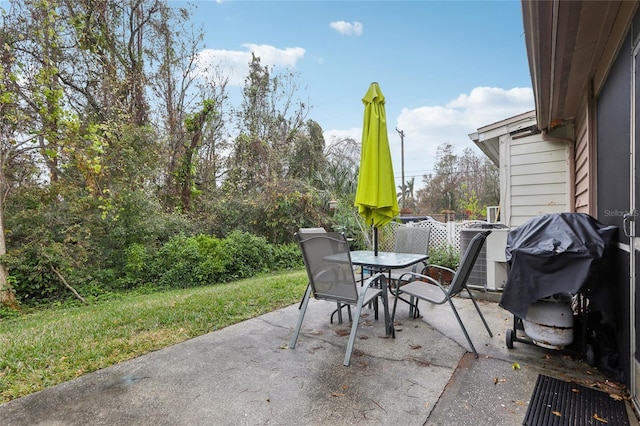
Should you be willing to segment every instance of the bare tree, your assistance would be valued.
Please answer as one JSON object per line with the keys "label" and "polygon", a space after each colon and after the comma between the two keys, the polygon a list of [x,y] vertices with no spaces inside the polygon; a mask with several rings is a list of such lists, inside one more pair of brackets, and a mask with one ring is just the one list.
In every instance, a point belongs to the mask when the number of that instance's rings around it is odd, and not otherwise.
{"label": "bare tree", "polygon": [[268,67],[260,65],[260,58],[253,55],[250,64],[249,74],[245,80],[242,104],[237,114],[238,129],[240,133],[234,142],[230,163],[229,175],[225,183],[227,190],[234,192],[244,192],[249,189],[260,189],[267,183],[286,177],[294,149],[294,141],[305,121],[308,110],[307,103],[296,100],[299,88],[292,74],[283,74],[272,76]]}
{"label": "bare tree", "polygon": [[424,187],[417,191],[417,205],[421,212],[428,213],[436,213],[444,210],[455,211],[465,211],[475,217],[481,217],[487,205],[496,205],[499,201],[499,190],[498,169],[489,162],[489,160],[478,156],[469,148],[465,149],[461,155],[455,155],[453,151],[453,145],[447,143],[438,147],[434,173],[423,177]]}
{"label": "bare tree", "polygon": [[325,149],[325,155],[328,160],[333,160],[350,164],[353,167],[358,167],[360,162],[361,144],[351,137],[339,138],[334,137],[330,140]]}

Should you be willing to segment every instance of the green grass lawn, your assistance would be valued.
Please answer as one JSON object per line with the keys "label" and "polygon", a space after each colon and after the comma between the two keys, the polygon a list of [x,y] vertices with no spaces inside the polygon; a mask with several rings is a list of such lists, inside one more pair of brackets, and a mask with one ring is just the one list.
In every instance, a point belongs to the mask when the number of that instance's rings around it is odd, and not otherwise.
{"label": "green grass lawn", "polygon": [[94,302],[88,306],[56,307],[0,320],[0,404],[83,375],[162,348],[298,302],[306,289],[307,279],[304,270],[257,277],[227,284],[218,284],[205,287],[148,294],[123,295],[108,301]]}

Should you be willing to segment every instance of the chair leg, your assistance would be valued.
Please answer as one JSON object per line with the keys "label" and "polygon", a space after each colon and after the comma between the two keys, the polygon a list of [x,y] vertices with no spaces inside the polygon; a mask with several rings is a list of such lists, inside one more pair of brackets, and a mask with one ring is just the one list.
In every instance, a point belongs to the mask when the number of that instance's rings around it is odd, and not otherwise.
{"label": "chair leg", "polygon": [[413,309],[413,318],[415,319],[420,318],[420,311],[418,306],[421,299],[415,298],[415,303],[412,305]]}
{"label": "chair leg", "polygon": [[[408,300],[401,298],[399,299],[401,300],[409,305],[409,314],[411,318],[415,319],[419,317],[420,316],[418,308],[417,309],[418,304],[418,300],[411,296],[409,300]],[[392,295],[396,295],[398,287],[400,286],[400,282],[396,280],[396,288],[395,290],[391,290]]]}
{"label": "chair leg", "polygon": [[356,334],[359,321],[361,315],[362,305],[358,303],[352,322],[351,330],[349,339],[344,360],[343,365],[348,367],[350,364],[350,360],[353,348],[355,341]]}
{"label": "chair leg", "polygon": [[414,298],[416,297],[411,296],[409,300],[409,313],[411,317],[415,319],[416,318],[418,317],[417,312],[417,303],[418,301]]}
{"label": "chair leg", "polygon": [[467,287],[467,292],[474,305],[476,310],[481,318],[486,329],[487,330],[490,337],[494,337],[490,329],[488,324],[485,319],[479,307],[475,298],[469,289]]}
{"label": "chair leg", "polygon": [[385,325],[385,335],[390,335],[395,339],[395,330],[389,310],[389,299],[387,291],[386,292],[386,288],[380,296],[383,300],[383,305]]}
{"label": "chair leg", "polygon": [[397,306],[398,299],[400,298],[400,292],[398,289],[395,294],[393,307],[390,320],[390,324],[392,332],[392,337],[395,338],[395,317]]}
{"label": "chair leg", "polygon": [[379,319],[379,315],[378,298],[375,298],[371,303],[373,304],[374,314],[374,319],[377,321]]}
{"label": "chair leg", "polygon": [[474,345],[473,344],[467,331],[459,315],[451,298],[449,296],[448,301],[461,328],[465,336],[467,341],[469,344],[476,359],[480,357],[479,356]]}
{"label": "chair leg", "polygon": [[299,333],[302,325],[303,319],[307,309],[311,293],[311,286],[308,286],[299,309],[300,311],[299,317],[293,334],[291,340],[289,347],[290,349],[294,349],[296,344]]}
{"label": "chair leg", "polygon": [[[301,309],[304,301],[304,294],[300,302],[298,309]],[[310,286],[309,282],[308,284],[308,287],[307,288],[311,287]]]}
{"label": "chair leg", "polygon": [[338,302],[337,303],[337,307],[333,312],[331,315],[330,319],[330,323],[333,324],[333,319],[334,315],[338,314],[338,323],[342,324],[343,320],[342,313],[341,309],[345,307],[347,308],[347,310],[350,323],[352,319],[351,308],[352,307],[348,304],[342,304]]}

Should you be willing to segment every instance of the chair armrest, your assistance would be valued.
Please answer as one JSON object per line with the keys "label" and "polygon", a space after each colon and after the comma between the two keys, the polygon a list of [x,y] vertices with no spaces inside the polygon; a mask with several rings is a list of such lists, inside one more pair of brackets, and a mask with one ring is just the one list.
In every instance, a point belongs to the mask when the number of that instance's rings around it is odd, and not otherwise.
{"label": "chair armrest", "polygon": [[426,264],[424,268],[423,267],[423,271],[429,268],[434,268],[443,270],[451,272],[454,276],[456,272],[456,271],[444,266],[439,265],[435,264]]}
{"label": "chair armrest", "polygon": [[[400,277],[400,281],[401,280],[411,281],[407,279],[406,280],[405,276],[411,276],[413,279],[413,281],[424,281],[429,284],[434,285],[440,288],[446,295],[448,289],[445,289],[443,285],[435,279],[429,276],[417,273],[407,272]],[[401,293],[402,291],[402,287],[399,287]],[[448,270],[450,268],[443,268]]]}
{"label": "chair armrest", "polygon": [[375,282],[382,280],[383,284],[380,286],[380,290],[376,292],[376,297],[383,291],[387,291],[386,284],[386,276],[382,273],[377,273],[369,277],[364,280],[362,287],[362,289],[359,294],[358,298],[360,298],[359,303],[363,305],[366,297],[367,289],[372,286]]}

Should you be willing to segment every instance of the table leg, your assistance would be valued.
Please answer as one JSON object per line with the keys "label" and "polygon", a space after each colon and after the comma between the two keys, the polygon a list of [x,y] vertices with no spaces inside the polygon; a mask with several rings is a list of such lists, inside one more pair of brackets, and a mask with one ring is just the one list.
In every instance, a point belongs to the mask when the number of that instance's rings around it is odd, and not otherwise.
{"label": "table leg", "polygon": [[391,335],[391,336],[395,338],[395,330],[391,322],[391,318],[389,314],[389,304],[388,297],[389,287],[390,281],[384,280],[386,281],[383,286],[383,290],[382,294],[384,306],[385,326],[385,331],[387,336]]}

